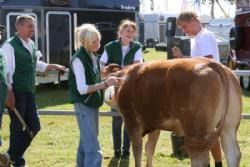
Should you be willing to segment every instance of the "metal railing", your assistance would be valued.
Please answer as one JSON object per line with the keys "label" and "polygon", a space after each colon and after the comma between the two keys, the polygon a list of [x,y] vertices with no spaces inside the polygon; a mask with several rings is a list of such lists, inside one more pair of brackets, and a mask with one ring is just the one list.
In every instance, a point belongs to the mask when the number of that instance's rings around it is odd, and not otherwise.
{"label": "metal railing", "polygon": [[[75,112],[72,110],[38,110],[39,114],[42,115],[75,115]],[[120,116],[122,115],[118,112],[104,111],[100,111],[99,114],[101,116]],[[234,73],[238,76],[249,76],[250,78],[250,70],[235,70]],[[250,119],[250,114],[244,113],[242,115],[242,119]]]}
{"label": "metal railing", "polygon": [[[75,112],[72,110],[40,110],[38,111],[40,115],[71,115],[71,116],[75,115]],[[118,112],[104,111],[100,111],[99,114],[101,116],[120,116],[122,115]],[[242,119],[250,119],[250,114],[243,113],[242,115]]]}

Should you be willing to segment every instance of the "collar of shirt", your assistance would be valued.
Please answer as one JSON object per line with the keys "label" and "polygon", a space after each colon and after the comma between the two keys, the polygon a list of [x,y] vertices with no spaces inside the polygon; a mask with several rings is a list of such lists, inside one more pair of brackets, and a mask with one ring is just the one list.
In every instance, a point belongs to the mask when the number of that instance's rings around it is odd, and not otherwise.
{"label": "collar of shirt", "polygon": [[201,29],[197,35],[194,37],[197,38],[205,31],[205,28],[201,28]]}
{"label": "collar of shirt", "polygon": [[127,54],[127,53],[129,49],[129,45],[122,45],[122,52],[126,54]]}
{"label": "collar of shirt", "polygon": [[32,46],[31,43],[32,45],[32,40],[30,39],[28,39],[28,42],[24,41],[19,35],[19,37],[24,47],[29,50],[30,53],[32,53]]}

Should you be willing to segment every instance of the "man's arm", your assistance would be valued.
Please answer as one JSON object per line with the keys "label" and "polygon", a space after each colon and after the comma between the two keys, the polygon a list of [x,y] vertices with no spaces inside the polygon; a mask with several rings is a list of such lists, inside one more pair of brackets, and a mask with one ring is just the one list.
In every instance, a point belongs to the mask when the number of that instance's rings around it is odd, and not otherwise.
{"label": "man's arm", "polygon": [[[182,54],[181,50],[177,47],[173,47],[172,50],[174,58],[190,58],[190,56],[186,56]],[[202,55],[204,56],[200,55],[197,55],[197,57],[204,57],[208,58],[213,59],[213,55],[204,55],[206,56]]]}
{"label": "man's arm", "polygon": [[36,70],[40,72],[45,72],[51,70],[56,70],[60,71],[64,73],[66,68],[66,67],[63,66],[58,64],[48,64],[42,61],[40,61],[40,59],[42,56],[41,52],[39,51],[37,51],[37,61]]}
{"label": "man's arm", "polygon": [[13,76],[15,69],[15,63],[14,50],[12,46],[8,43],[6,43],[2,46],[2,50],[3,50],[6,62],[7,76],[7,81],[8,89],[7,93],[6,102],[7,107],[11,109],[11,110],[15,108],[15,98],[14,94],[12,90]]}
{"label": "man's arm", "polygon": [[46,70],[47,71],[52,70],[56,70],[60,71],[64,73],[66,68],[67,67],[57,64],[48,64]]}

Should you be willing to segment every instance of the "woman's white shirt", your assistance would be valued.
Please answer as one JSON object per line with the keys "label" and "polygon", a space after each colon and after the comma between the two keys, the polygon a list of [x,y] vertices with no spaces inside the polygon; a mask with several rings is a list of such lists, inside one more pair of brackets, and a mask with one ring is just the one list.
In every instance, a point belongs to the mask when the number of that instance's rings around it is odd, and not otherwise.
{"label": "woman's white shirt", "polygon": [[[100,60],[101,64],[101,69],[105,67],[104,66],[107,64],[108,60],[108,55],[106,51],[105,49],[102,55]],[[124,60],[125,56],[129,51],[130,50],[129,45],[122,45],[122,63],[121,65],[123,68],[124,64]],[[134,61],[144,62],[143,61],[143,57],[142,50],[141,48],[137,50],[134,57]],[[104,65],[102,64],[106,64]]]}
{"label": "woman's white shirt", "polygon": [[[88,86],[86,83],[85,69],[80,59],[76,57],[72,60],[72,65],[73,71],[75,75],[77,88],[78,92],[82,95],[87,94]],[[96,70],[98,69],[97,66],[97,57],[95,55],[91,55],[91,59],[93,64],[93,70],[96,72],[98,72],[94,70]]]}

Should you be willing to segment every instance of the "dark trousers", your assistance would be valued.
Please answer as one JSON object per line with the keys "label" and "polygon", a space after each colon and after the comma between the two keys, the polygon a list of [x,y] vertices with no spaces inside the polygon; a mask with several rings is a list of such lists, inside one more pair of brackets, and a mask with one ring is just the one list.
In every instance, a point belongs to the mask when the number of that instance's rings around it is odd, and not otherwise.
{"label": "dark trousers", "polygon": [[[123,122],[122,117],[119,117],[115,116],[114,118],[113,116],[112,123],[112,128],[113,142],[113,146],[115,151],[121,151],[122,135],[122,124]],[[123,142],[122,151],[129,151],[130,147],[130,140],[125,127],[123,129]],[[112,109],[112,112],[117,112],[116,110]]]}
{"label": "dark trousers", "polygon": [[[9,110],[10,122],[10,143],[8,152],[10,156],[14,166],[18,166],[25,165],[25,161],[23,157],[24,153],[31,143],[32,139],[26,131],[25,132],[22,125],[20,122],[14,112]],[[22,93],[15,91],[14,90],[14,94],[16,99],[16,108],[26,123],[29,128],[33,133],[33,135],[36,135],[40,129],[40,123],[37,111],[34,94],[32,93]]]}

